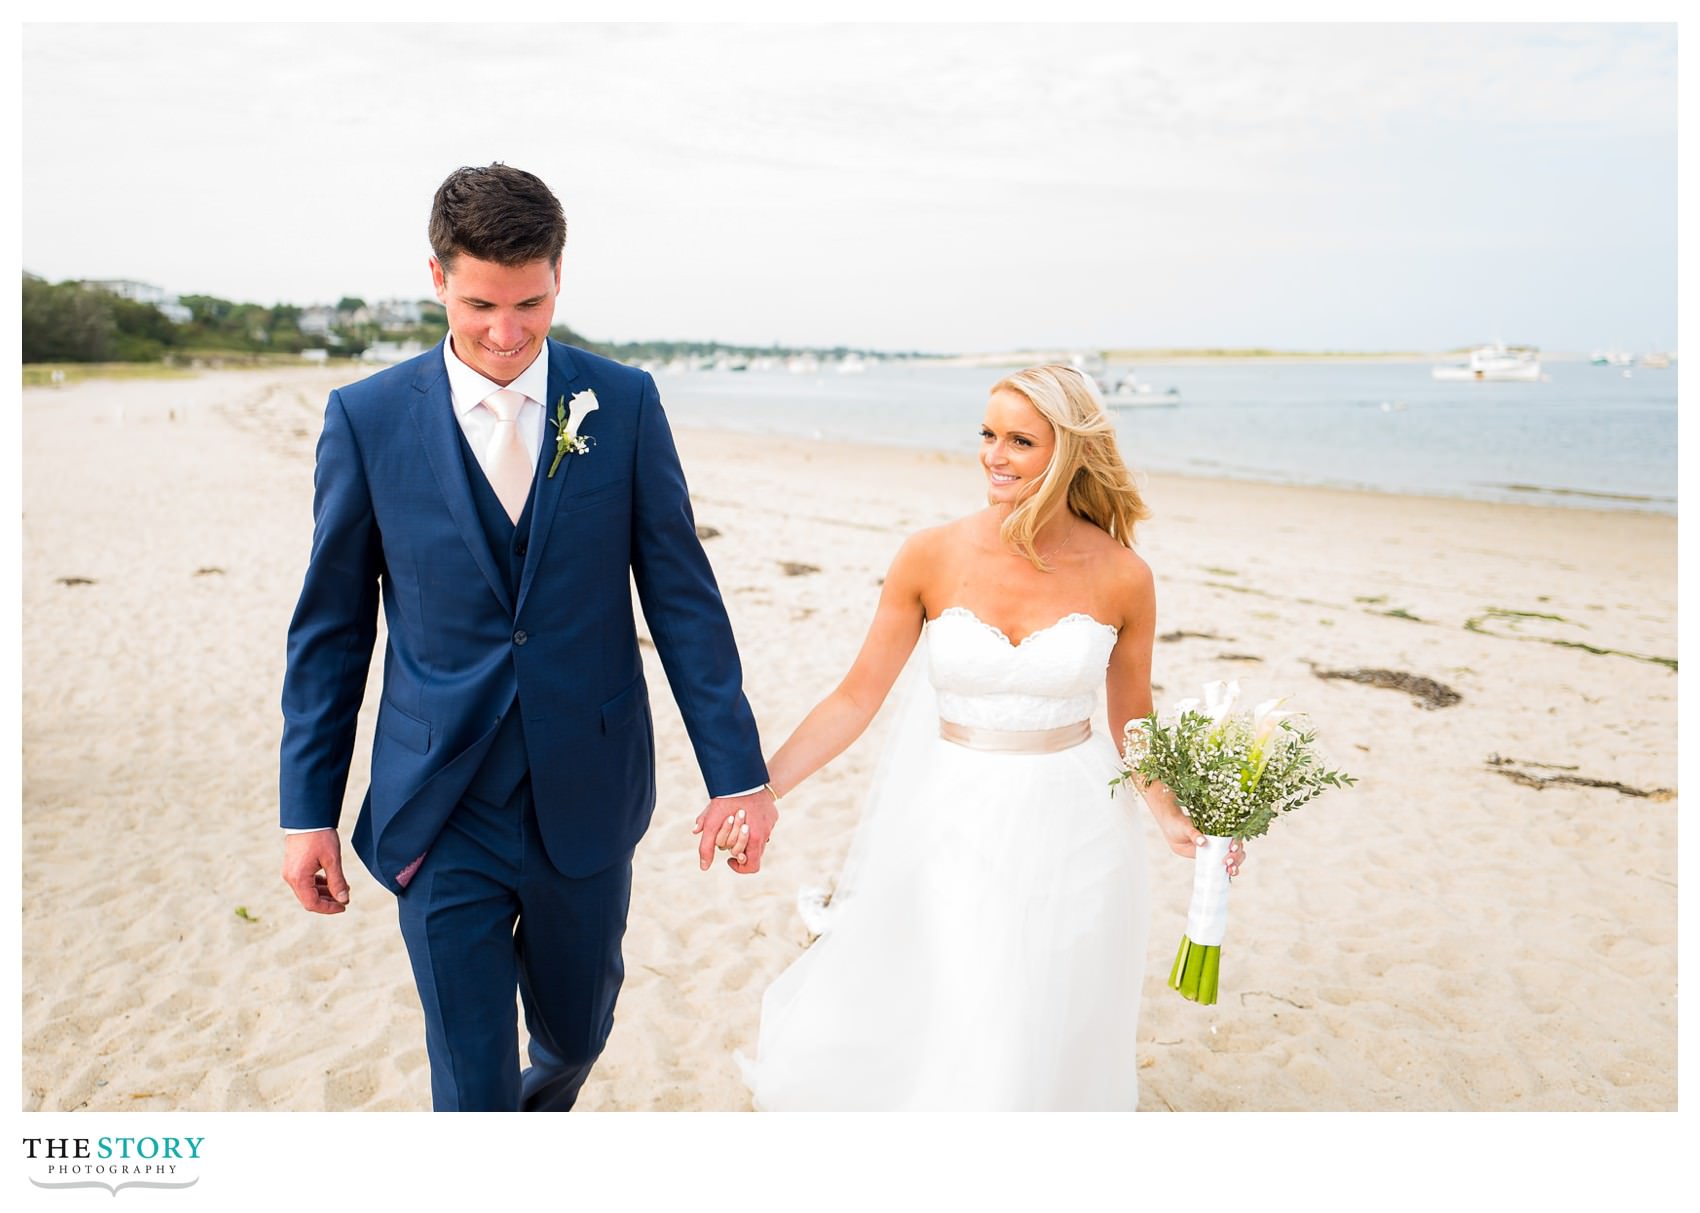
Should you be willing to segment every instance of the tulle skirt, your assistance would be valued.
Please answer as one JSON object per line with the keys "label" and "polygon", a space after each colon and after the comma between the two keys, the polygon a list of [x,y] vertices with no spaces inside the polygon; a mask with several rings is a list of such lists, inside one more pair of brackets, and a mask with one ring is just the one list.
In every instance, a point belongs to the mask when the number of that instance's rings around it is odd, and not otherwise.
{"label": "tulle skirt", "polygon": [[1099,732],[1081,745],[1053,754],[986,753],[937,738],[936,699],[923,682],[898,719],[843,873],[817,926],[821,936],[766,991],[755,1061],[740,1058],[757,1110],[1134,1110],[1138,1100],[1136,1038],[1149,918],[1139,796],[1126,789],[1110,795],[1115,749]]}

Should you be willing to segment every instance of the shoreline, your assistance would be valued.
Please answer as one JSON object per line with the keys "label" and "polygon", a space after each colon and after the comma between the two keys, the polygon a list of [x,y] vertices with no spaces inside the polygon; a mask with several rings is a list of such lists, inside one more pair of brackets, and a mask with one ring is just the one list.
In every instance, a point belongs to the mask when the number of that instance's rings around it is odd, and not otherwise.
{"label": "shoreline", "polygon": [[[1158,470],[1135,466],[1133,475],[1176,479],[1203,484],[1257,485],[1419,501],[1458,502],[1574,513],[1630,514],[1676,519],[1679,503],[1676,499],[1520,483],[1484,486],[1485,490],[1518,495],[1512,499],[1435,491],[1388,490],[1369,485],[1230,476],[1179,470]],[[316,383],[331,378],[352,383],[360,366],[274,365],[181,369],[165,374],[132,377],[91,375],[74,381],[88,384],[188,381],[226,376],[237,377],[274,376],[282,380],[305,379]],[[893,452],[918,452],[972,461],[972,455],[923,444],[883,443],[855,438],[816,439],[800,434],[675,422],[675,431],[695,430],[763,439],[792,440],[826,446],[853,446]],[[1307,363],[1352,362],[1424,363],[1428,356],[1393,354],[1363,355],[1259,355],[1152,360],[1178,365],[1210,365],[1261,361]],[[1039,350],[1022,355],[991,355],[929,360],[937,366],[1018,366],[1058,355]],[[66,389],[27,384],[24,390],[50,393]],[[366,368],[368,375],[384,368],[373,365]],[[1108,402],[1112,414],[1118,412],[1114,401]],[[1609,501],[1623,503],[1613,506],[1593,503]],[[1003,361],[978,361],[976,357]]]}
{"label": "shoreline", "polygon": [[[1295,365],[1363,364],[1413,365],[1452,364],[1469,357],[1471,347],[1447,351],[1387,351],[1383,352],[1246,350],[1213,352],[1183,349],[1106,349],[1099,351],[1107,364],[1157,364],[1188,366],[1265,363]],[[1079,349],[1050,349],[995,353],[945,355],[927,360],[943,365],[978,367],[1017,367],[1042,362],[1068,362]],[[1591,355],[1577,352],[1541,351],[1541,361],[1567,364],[1591,362]],[[1676,369],[1678,363],[1673,360],[1669,369]]]}
{"label": "shoreline", "polygon": [[[1529,493],[1585,499],[1575,504],[1560,501],[1508,500],[1433,492],[1414,492],[1378,489],[1368,486],[1245,478],[1172,470],[1149,470],[1136,466],[1130,469],[1140,487],[1145,479],[1178,481],[1204,488],[1257,487],[1301,493],[1332,494],[1339,498],[1364,497],[1421,503],[1454,503],[1510,510],[1529,510],[1563,516],[1586,514],[1610,517],[1625,516],[1677,520],[1676,501],[1669,510],[1658,508],[1659,498],[1527,486]],[[855,448],[897,456],[917,454],[967,467],[975,465],[974,455],[932,447],[849,438],[816,438],[805,435],[738,429],[733,427],[680,423],[672,427],[676,435],[729,436],[745,439],[801,444],[816,450]],[[1607,507],[1586,503],[1591,500],[1616,500],[1648,504]],[[1507,485],[1507,491],[1525,487]]]}
{"label": "shoreline", "polygon": [[[1132,350],[1111,349],[1099,351],[1107,364],[1162,364],[1182,366],[1258,363],[1273,363],[1318,365],[1340,363],[1423,364],[1468,356],[1468,350],[1451,353],[1427,354],[1416,352],[1308,352],[1250,351],[1243,353],[1216,353],[1182,350]],[[1079,349],[1050,349],[999,353],[946,355],[927,360],[940,365],[975,367],[1017,367],[1046,363],[1068,363]],[[1560,355],[1554,360],[1566,360]]]}

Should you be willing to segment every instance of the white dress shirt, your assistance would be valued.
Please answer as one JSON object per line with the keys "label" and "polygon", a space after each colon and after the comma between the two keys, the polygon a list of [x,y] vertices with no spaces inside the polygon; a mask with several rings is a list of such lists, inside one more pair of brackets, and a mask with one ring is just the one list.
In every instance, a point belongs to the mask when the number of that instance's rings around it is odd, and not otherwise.
{"label": "white dress shirt", "polygon": [[[481,468],[485,468],[486,449],[494,432],[496,418],[492,410],[481,407],[483,401],[503,387],[469,366],[454,352],[452,336],[444,339],[443,347],[453,407],[460,426]],[[535,468],[543,440],[546,420],[544,400],[547,394],[548,358],[541,349],[538,355],[507,387],[528,397],[517,416],[516,429]]]}

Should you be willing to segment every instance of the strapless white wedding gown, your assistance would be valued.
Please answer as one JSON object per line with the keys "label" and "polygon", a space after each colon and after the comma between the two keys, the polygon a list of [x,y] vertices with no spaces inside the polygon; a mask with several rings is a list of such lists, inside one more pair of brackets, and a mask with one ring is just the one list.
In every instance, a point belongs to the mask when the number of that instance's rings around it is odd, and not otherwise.
{"label": "strapless white wedding gown", "polygon": [[1136,1044],[1148,919],[1140,798],[1130,791],[1109,792],[1117,761],[1114,743],[1096,731],[1082,743],[1051,753],[987,752],[940,738],[940,719],[982,730],[1051,730],[1090,719],[1098,703],[1116,631],[1084,614],[1070,615],[1015,644],[964,608],[950,608],[924,628],[928,684],[917,687],[895,725],[842,875],[816,926],[821,937],[766,990],[756,1059],[739,1058],[758,1110],[1134,1110],[1138,1099]]}

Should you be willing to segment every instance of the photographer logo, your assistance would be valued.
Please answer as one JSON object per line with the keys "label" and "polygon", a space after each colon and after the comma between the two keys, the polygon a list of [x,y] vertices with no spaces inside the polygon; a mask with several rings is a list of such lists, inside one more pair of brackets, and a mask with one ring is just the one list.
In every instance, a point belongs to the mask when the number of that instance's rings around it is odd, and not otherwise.
{"label": "photographer logo", "polygon": [[32,1173],[28,1177],[35,1187],[47,1189],[99,1188],[114,1195],[128,1188],[185,1189],[199,1183],[198,1166],[203,1156],[204,1137],[156,1136],[104,1136],[93,1138],[23,1137],[23,1155]]}

